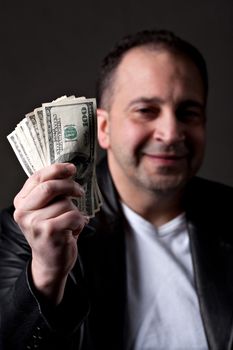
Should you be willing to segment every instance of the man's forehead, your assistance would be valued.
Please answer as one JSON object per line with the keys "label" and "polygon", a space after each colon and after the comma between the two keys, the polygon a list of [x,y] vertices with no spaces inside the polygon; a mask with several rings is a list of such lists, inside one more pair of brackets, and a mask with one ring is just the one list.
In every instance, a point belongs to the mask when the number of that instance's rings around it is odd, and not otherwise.
{"label": "man's forehead", "polygon": [[[179,62],[180,65],[184,65],[191,64],[196,66],[194,62],[189,58],[183,54],[177,52],[173,52],[167,48],[159,46],[159,47],[147,45],[139,46],[131,49],[126,52],[122,58],[116,71],[120,75],[122,70],[124,72],[125,70],[130,71],[134,69],[134,66],[139,65],[143,69],[143,65],[146,61],[150,61],[155,64],[164,60],[164,64],[174,64],[174,66]],[[138,73],[134,71],[134,75]]]}
{"label": "man's forehead", "polygon": [[148,46],[141,46],[129,50],[124,56],[121,61],[115,73],[115,82],[121,80],[126,80],[128,74],[133,80],[134,76],[136,78],[140,76],[143,78],[154,73],[159,74],[167,71],[178,76],[188,79],[193,79],[197,78],[202,80],[201,74],[197,66],[192,59],[180,53],[173,52],[166,48],[162,47],[157,48]]}
{"label": "man's forehead", "polygon": [[201,101],[205,101],[202,78],[198,69],[191,59],[187,59],[181,55],[177,55],[165,49],[159,49],[144,47],[138,47],[130,50],[125,55],[120,64],[116,73],[113,84],[114,94],[115,97],[119,95],[125,99],[129,98],[131,99],[140,98],[143,96],[149,97],[166,98],[171,94],[175,97],[176,91],[180,91],[177,96],[178,100],[182,93],[182,99],[196,99]]}

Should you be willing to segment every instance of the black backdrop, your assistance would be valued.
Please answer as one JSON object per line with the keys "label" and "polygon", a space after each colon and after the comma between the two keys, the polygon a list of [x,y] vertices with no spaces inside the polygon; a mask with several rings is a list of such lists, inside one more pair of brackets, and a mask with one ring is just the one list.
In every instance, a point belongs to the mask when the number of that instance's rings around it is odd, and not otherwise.
{"label": "black backdrop", "polygon": [[200,172],[201,176],[233,185],[233,161],[232,156],[233,136],[233,95],[232,91],[233,73],[233,0],[157,0],[77,1],[14,1],[0,0],[0,43],[1,47],[0,58],[0,153],[1,157],[0,186],[0,207],[8,206],[26,178],[6,138],[24,115],[43,103],[64,94],[84,95],[88,97],[95,97],[95,79],[100,60],[118,38],[133,31],[153,27],[164,28],[172,30],[198,47],[205,56],[209,68],[210,82],[210,91],[208,109],[208,138],[205,162]]}

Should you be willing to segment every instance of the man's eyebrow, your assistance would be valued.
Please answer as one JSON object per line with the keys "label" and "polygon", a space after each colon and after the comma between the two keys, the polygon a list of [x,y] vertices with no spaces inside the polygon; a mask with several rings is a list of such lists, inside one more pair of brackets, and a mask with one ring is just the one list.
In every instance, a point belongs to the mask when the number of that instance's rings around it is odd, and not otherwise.
{"label": "man's eyebrow", "polygon": [[205,103],[203,102],[201,102],[197,100],[192,99],[188,99],[183,101],[182,101],[178,104],[178,108],[197,107],[195,108],[198,108],[204,110],[205,108]]}
{"label": "man's eyebrow", "polygon": [[127,108],[129,108],[134,105],[139,103],[152,104],[163,104],[165,101],[162,99],[158,97],[150,97],[152,98],[144,97],[140,97],[138,98],[137,98],[131,101],[130,102],[127,106]]}
{"label": "man's eyebrow", "polygon": [[[129,103],[126,108],[129,108],[136,104],[141,103],[150,104],[154,104],[161,105],[165,103],[165,100],[162,99],[158,97],[150,97],[152,98],[144,97],[139,97],[129,102]],[[195,107],[204,110],[205,108],[205,103],[191,98],[192,99],[187,99],[179,102],[178,104],[178,108]]]}

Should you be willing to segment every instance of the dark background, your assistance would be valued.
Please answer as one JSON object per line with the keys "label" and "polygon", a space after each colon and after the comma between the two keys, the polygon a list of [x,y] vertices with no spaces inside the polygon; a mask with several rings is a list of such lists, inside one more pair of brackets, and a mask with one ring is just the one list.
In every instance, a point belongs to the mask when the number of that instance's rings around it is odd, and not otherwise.
{"label": "dark background", "polygon": [[232,156],[233,134],[233,95],[232,91],[233,73],[233,0],[197,0],[193,1],[183,0],[156,0],[81,1],[17,1],[13,2],[0,0],[0,41],[1,45],[0,58],[0,147],[1,161],[0,182],[1,186],[0,197],[0,208],[9,205],[26,178],[6,138],[25,114],[44,103],[64,94],[84,95],[88,97],[95,97],[95,80],[100,61],[115,41],[123,35],[142,29],[155,27],[173,30],[185,39],[190,41],[200,49],[205,57],[209,68],[210,82],[210,91],[208,109],[208,145],[204,164],[200,172],[202,176],[228,184],[233,185],[233,161]]}

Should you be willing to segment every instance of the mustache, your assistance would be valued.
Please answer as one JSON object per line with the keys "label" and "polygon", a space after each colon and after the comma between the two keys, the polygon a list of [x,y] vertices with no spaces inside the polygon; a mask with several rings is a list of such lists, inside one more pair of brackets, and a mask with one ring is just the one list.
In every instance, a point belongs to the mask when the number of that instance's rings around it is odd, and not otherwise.
{"label": "mustache", "polygon": [[162,155],[178,157],[182,157],[187,155],[188,154],[188,150],[185,144],[182,142],[170,144],[169,145],[161,142],[157,142],[150,144],[146,145],[141,149],[141,153],[143,153],[156,156]]}

